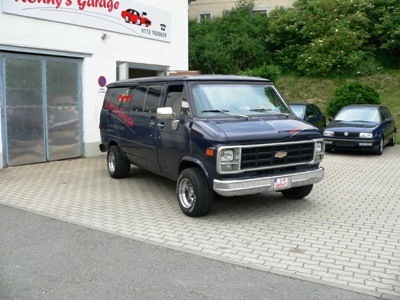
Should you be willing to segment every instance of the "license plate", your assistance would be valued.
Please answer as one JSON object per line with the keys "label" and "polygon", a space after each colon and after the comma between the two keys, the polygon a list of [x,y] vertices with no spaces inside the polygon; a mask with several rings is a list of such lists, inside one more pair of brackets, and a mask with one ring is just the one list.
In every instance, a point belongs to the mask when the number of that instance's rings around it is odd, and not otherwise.
{"label": "license plate", "polygon": [[275,178],[274,181],[274,189],[280,189],[288,187],[289,182],[289,178],[287,177],[282,177],[280,178]]}

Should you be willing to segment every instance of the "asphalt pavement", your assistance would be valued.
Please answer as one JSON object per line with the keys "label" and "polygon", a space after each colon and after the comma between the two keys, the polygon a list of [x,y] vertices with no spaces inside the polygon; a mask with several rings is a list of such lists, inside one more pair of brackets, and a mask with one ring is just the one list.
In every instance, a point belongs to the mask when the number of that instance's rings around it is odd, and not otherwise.
{"label": "asphalt pavement", "polygon": [[327,153],[321,165],[325,170],[325,180],[315,185],[310,195],[299,201],[284,198],[281,193],[269,192],[248,196],[225,198],[217,198],[210,213],[202,218],[190,218],[182,213],[176,199],[175,182],[132,166],[129,177],[117,180],[110,177],[106,170],[106,156],[74,159],[0,169],[0,299],[121,299],[324,299],[367,299],[371,296],[394,300],[400,299],[400,145],[385,148],[382,156],[365,153]]}
{"label": "asphalt pavement", "polygon": [[380,299],[372,296],[345,290],[326,285],[265,272],[188,253],[69,223],[5,205],[0,205],[0,299],[182,299],[341,299]]}

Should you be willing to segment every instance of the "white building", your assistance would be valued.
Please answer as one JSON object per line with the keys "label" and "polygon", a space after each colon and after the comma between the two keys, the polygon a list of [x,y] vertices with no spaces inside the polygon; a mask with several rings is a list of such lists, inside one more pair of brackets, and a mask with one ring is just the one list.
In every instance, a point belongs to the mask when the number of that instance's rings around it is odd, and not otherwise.
{"label": "white building", "polygon": [[0,116],[0,168],[11,166],[56,160],[75,157],[99,155],[100,138],[98,124],[106,84],[121,79],[153,75],[164,75],[173,70],[188,70],[188,5],[187,1],[171,0],[167,1],[147,0],[0,0]]}
{"label": "white building", "polygon": [[[221,0],[217,1],[213,0],[190,0],[189,17],[191,19],[196,19],[200,21],[202,19],[210,19],[214,17],[217,17],[222,15],[224,11],[228,11],[236,7],[240,0]],[[260,13],[267,14],[278,6],[282,6],[286,8],[292,6],[295,0],[254,0],[254,7],[253,11],[256,13]]]}

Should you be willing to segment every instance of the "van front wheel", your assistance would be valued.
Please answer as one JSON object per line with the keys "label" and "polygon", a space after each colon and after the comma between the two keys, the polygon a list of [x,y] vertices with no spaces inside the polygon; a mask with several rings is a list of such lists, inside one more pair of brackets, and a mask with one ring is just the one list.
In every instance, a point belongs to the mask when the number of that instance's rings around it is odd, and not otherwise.
{"label": "van front wheel", "polygon": [[205,215],[211,210],[213,203],[214,198],[214,194],[212,190],[207,183],[206,179],[201,170],[197,168],[189,168],[182,171],[179,176],[177,183],[177,189],[176,187],[178,201],[181,209],[185,214],[191,217],[196,217]]}
{"label": "van front wheel", "polygon": [[121,178],[126,177],[129,175],[130,171],[130,163],[129,163],[125,160],[124,160],[119,148],[115,144],[108,149],[107,156],[107,165],[108,171],[111,177],[114,178]]}

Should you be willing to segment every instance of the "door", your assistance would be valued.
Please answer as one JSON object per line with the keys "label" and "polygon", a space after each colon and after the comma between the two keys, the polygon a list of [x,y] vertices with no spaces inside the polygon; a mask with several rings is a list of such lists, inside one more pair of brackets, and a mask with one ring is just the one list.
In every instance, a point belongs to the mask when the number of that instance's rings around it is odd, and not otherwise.
{"label": "door", "polygon": [[175,117],[171,120],[163,120],[157,121],[160,123],[158,135],[158,152],[159,162],[162,174],[173,179],[177,179],[179,163],[182,157],[190,154],[190,121],[191,115],[185,86],[182,84],[169,85],[166,92],[165,107],[172,107]]}
{"label": "door", "polygon": [[79,71],[79,66],[77,62],[73,61],[66,61],[48,60],[46,63],[46,82],[47,134],[47,160],[49,161],[77,157],[81,156],[81,143],[80,130],[79,107],[79,81],[78,77]]}
{"label": "door", "polygon": [[156,146],[158,127],[156,121],[156,111],[159,106],[160,101],[163,88],[162,85],[155,85],[143,86],[139,86],[134,88],[132,96],[132,101],[131,112],[129,116],[133,121],[133,131],[128,133],[131,135],[127,139],[126,153],[133,163],[138,165],[153,172],[160,173],[160,169],[158,161],[157,148],[157,144]]}
{"label": "door", "polygon": [[23,55],[4,54],[0,56],[4,67],[1,78],[4,89],[4,98],[1,103],[2,111],[3,144],[4,156],[4,165],[13,166],[82,156],[82,145],[80,113],[80,64],[79,60]]}
{"label": "door", "polygon": [[43,162],[46,160],[45,153],[45,137],[44,124],[42,74],[43,74],[42,64],[40,60],[27,58],[14,58],[10,57],[5,59],[5,102],[6,124],[6,132],[5,136],[6,154],[8,157],[8,161],[7,165],[18,165],[30,163]]}

